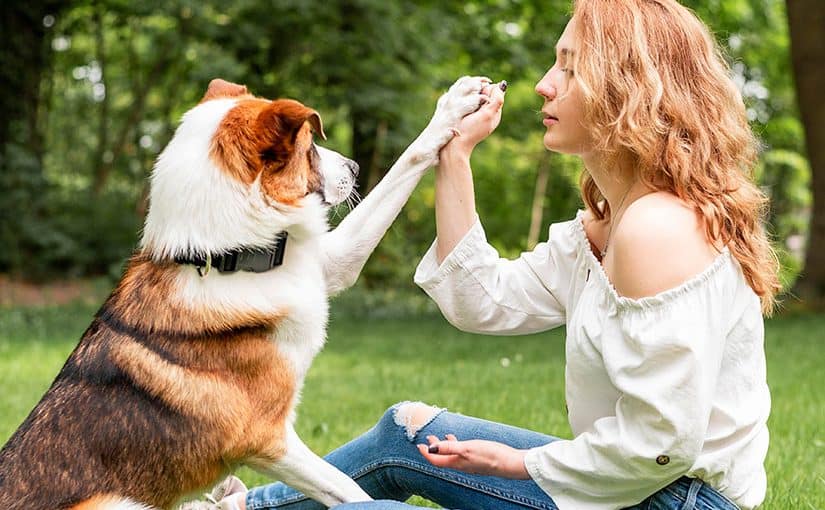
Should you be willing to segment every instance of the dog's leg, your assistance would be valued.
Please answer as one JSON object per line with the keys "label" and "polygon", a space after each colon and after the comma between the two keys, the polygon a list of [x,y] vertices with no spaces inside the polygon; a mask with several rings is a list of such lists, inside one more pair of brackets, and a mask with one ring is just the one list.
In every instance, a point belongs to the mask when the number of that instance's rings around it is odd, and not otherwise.
{"label": "dog's leg", "polygon": [[351,211],[336,229],[326,234],[322,241],[324,256],[324,267],[328,294],[333,295],[354,284],[367,259],[398,214],[419,181],[429,167],[437,164],[439,150],[457,134],[457,125],[464,116],[478,109],[488,99],[481,91],[490,80],[477,77],[463,77],[456,81],[439,100],[433,117],[428,125],[410,146],[402,154],[386,175],[357,207]]}
{"label": "dog's leg", "polygon": [[348,502],[369,501],[373,499],[357,485],[353,480],[310,450],[298,436],[292,427],[288,426],[286,436],[286,451],[284,455],[271,465],[263,466],[258,462],[250,463],[251,466],[281,481],[311,498],[329,507]]}

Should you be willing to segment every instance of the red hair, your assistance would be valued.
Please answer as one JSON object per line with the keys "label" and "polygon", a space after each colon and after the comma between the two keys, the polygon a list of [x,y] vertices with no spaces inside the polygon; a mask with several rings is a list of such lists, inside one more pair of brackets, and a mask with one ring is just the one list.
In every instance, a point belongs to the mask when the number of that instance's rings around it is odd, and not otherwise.
{"label": "red hair", "polygon": [[[674,0],[574,0],[574,13],[577,29],[577,46],[574,65],[575,75],[584,97],[586,119],[598,144],[597,149],[614,157],[630,156],[636,164],[641,181],[651,189],[670,192],[691,205],[704,221],[707,237],[713,244],[725,244],[740,264],[747,282],[761,299],[763,312],[770,314],[775,304],[775,295],[781,288],[778,276],[779,263],[768,239],[764,226],[768,199],[753,182],[753,169],[756,163],[759,145],[748,124],[745,106],[720,49],[707,28],[692,12]],[[585,205],[599,220],[610,216],[609,206],[586,170],[580,184]]]}

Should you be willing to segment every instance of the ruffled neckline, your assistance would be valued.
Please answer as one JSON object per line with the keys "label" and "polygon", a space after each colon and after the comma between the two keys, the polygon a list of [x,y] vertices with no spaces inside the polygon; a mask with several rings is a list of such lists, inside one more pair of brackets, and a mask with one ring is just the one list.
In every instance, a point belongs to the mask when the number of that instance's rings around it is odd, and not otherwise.
{"label": "ruffled neckline", "polygon": [[580,250],[584,252],[586,259],[592,268],[598,280],[607,291],[608,296],[618,309],[646,309],[659,307],[672,302],[681,297],[703,286],[725,267],[729,267],[732,257],[728,248],[724,247],[711,264],[701,272],[675,287],[660,292],[652,296],[648,296],[637,299],[621,296],[610,281],[602,265],[593,252],[583,224],[583,210],[579,210],[572,224],[572,229]]}

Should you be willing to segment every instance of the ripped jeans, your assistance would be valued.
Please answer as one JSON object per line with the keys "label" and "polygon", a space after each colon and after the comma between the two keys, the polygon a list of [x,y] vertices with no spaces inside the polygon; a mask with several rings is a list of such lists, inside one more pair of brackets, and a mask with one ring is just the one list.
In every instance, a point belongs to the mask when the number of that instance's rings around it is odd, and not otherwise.
{"label": "ripped jeans", "polygon": [[[422,409],[420,404],[401,403],[392,406],[370,430],[325,456],[326,460],[351,477],[377,501],[338,505],[335,510],[416,510],[413,506],[401,503],[413,495],[421,496],[446,508],[472,510],[482,509],[499,510],[532,509],[558,510],[552,498],[532,480],[514,480],[490,476],[476,475],[432,466],[420,453],[415,445],[426,442],[426,436],[433,435],[443,439],[447,433],[455,434],[459,439],[484,439],[501,442],[521,450],[541,446],[557,439],[540,433],[431,408],[425,419],[411,418],[410,409]],[[736,506],[712,488],[698,480],[682,478],[629,510],[737,510]],[[247,510],[279,509],[294,510],[321,510],[325,507],[282,483],[249,489],[246,499]]]}

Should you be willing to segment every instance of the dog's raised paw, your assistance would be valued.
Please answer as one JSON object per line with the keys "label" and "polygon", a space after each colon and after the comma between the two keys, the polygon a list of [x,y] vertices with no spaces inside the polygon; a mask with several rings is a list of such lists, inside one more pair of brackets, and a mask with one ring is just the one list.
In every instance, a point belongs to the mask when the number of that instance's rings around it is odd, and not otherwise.
{"label": "dog's raised paw", "polygon": [[483,92],[484,87],[492,82],[487,78],[465,76],[458,79],[438,100],[435,112],[430,122],[421,135],[412,146],[413,150],[412,156],[415,161],[425,161],[429,164],[436,164],[438,160],[438,151],[455,136],[461,136],[457,126],[463,117],[478,110],[489,98]]}
{"label": "dog's raised paw", "polygon": [[454,129],[464,116],[477,110],[489,99],[483,92],[484,87],[491,83],[491,79],[484,77],[473,77],[465,76],[460,78],[439,98],[434,116],[431,124],[443,124],[445,129]]}

